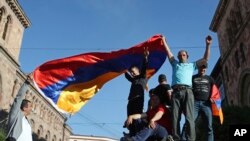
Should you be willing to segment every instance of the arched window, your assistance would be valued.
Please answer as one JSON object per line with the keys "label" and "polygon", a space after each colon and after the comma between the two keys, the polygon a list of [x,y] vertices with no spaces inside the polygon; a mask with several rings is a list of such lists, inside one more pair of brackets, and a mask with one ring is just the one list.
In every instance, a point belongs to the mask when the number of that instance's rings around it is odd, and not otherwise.
{"label": "arched window", "polygon": [[2,37],[5,41],[7,35],[8,29],[10,25],[11,21],[11,17],[9,16],[7,16],[7,20],[4,26],[4,28]]}
{"label": "arched window", "polygon": [[50,131],[47,131],[45,138],[47,141],[50,141]]}
{"label": "arched window", "polygon": [[238,27],[236,28],[238,28],[242,25],[243,21],[243,17],[241,11],[242,11],[241,6],[239,1],[235,1],[235,9],[236,9],[235,13],[236,17],[235,17],[237,21],[238,25],[237,24]]}
{"label": "arched window", "polygon": [[245,62],[246,61],[246,57],[244,51],[245,46],[244,45],[243,43],[240,43],[240,49],[242,60],[242,62]]}
{"label": "arched window", "polygon": [[52,141],[56,141],[56,135],[54,135]]}
{"label": "arched window", "polygon": [[234,56],[235,60],[235,65],[237,66],[234,66],[238,69],[240,66],[239,58],[238,51],[235,51],[235,58]]}
{"label": "arched window", "polygon": [[43,126],[41,124],[38,129],[39,133],[40,134],[37,134],[40,139],[43,135]]}
{"label": "arched window", "polygon": [[35,123],[33,119],[30,120],[31,128],[34,129],[35,127]]}
{"label": "arched window", "polygon": [[5,13],[5,11],[3,7],[1,7],[0,10],[0,23],[2,21],[4,13]]}
{"label": "arched window", "polygon": [[18,89],[18,79],[15,79],[13,88],[12,93],[12,97],[15,97],[16,94]]}

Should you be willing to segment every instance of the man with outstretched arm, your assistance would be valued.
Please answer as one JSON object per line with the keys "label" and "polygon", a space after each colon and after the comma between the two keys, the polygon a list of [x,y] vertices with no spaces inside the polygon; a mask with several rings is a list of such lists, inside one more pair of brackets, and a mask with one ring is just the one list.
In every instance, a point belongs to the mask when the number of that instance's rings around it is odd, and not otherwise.
{"label": "man with outstretched arm", "polygon": [[177,141],[181,140],[180,135],[180,125],[181,113],[183,112],[187,121],[185,123],[187,127],[186,130],[186,137],[188,141],[193,141],[195,140],[195,136],[194,111],[194,96],[192,90],[192,79],[193,73],[197,68],[197,66],[200,66],[208,61],[210,54],[210,46],[212,41],[211,36],[207,36],[206,39],[206,49],[203,58],[197,61],[190,63],[188,61],[188,55],[187,51],[181,49],[178,53],[178,60],[175,59],[166,41],[165,37],[163,37],[163,41],[169,61],[170,61],[173,70],[172,79],[172,87],[173,91],[172,98],[172,115],[173,133],[173,137],[175,141]]}
{"label": "man with outstretched arm", "polygon": [[10,110],[8,119],[7,136],[6,141],[32,141],[32,130],[28,120],[27,117],[32,111],[32,104],[29,100],[25,99],[24,98],[26,94],[26,92],[28,88],[30,77],[29,75],[21,87],[14,101]]}
{"label": "man with outstretched arm", "polygon": [[[135,114],[140,114],[143,112],[144,98],[144,91],[146,87],[147,84],[146,71],[147,66],[148,62],[148,57],[149,53],[148,48],[144,48],[144,55],[143,64],[141,68],[140,69],[136,66],[131,66],[128,72],[125,73],[125,76],[127,80],[131,82],[130,92],[129,94],[127,108],[127,116],[129,116]],[[129,133],[132,137],[137,131],[137,129],[136,124],[133,124],[127,129],[129,129]],[[136,123],[136,121],[134,122]]]}

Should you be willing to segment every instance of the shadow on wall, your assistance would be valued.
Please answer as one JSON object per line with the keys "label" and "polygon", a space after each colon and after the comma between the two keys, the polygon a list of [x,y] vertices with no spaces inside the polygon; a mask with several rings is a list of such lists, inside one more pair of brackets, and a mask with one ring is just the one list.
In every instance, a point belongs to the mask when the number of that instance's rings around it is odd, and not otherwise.
{"label": "shadow on wall", "polygon": [[46,141],[46,139],[44,138],[39,138],[37,134],[36,133],[32,133],[33,141]]}

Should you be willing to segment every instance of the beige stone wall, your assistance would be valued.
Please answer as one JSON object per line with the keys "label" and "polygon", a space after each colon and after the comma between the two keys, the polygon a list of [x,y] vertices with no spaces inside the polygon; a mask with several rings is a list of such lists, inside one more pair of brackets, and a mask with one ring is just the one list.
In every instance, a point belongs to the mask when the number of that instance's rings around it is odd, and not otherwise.
{"label": "beige stone wall", "polygon": [[13,100],[13,96],[17,95],[16,94],[13,90],[14,83],[17,78],[18,81],[18,77],[16,76],[17,66],[6,57],[6,53],[4,53],[3,49],[2,51],[2,47],[0,47],[0,75],[2,80],[2,84],[1,88],[2,88],[1,92],[2,96],[2,102],[1,100],[0,105],[1,109],[6,109],[8,111]]}
{"label": "beige stone wall", "polygon": [[[44,138],[48,141],[62,141],[63,139],[63,135],[65,136],[64,139],[68,138],[71,133],[71,131],[63,127],[65,122],[64,123],[65,118],[33,87],[35,86],[30,86],[26,93],[26,94],[25,98],[31,101],[33,105],[33,109],[34,111],[29,117],[28,115],[29,120],[32,125],[32,128],[33,132],[37,134],[40,138]],[[2,81],[1,85],[2,91],[1,89],[2,95],[2,100],[0,104],[1,109],[7,112],[9,112],[9,110],[14,99],[20,87],[23,83],[26,76],[21,72],[17,66],[13,65],[14,63],[9,60],[3,52],[0,52],[0,74]]]}
{"label": "beige stone wall", "polygon": [[[3,16],[2,14],[2,19],[0,23],[0,41],[3,47],[5,47],[8,51],[13,57],[16,61],[18,61],[20,49],[22,41],[24,29],[23,25],[21,23],[17,17],[5,0],[1,0],[0,3],[0,8],[4,9]],[[6,37],[4,40],[2,37],[4,30],[5,25],[7,21],[7,17],[10,17],[10,22],[8,25]]]}
{"label": "beige stone wall", "polygon": [[[12,103],[19,89],[23,83],[26,77],[20,69],[19,66],[18,60],[23,34],[25,28],[30,23],[25,20],[25,15],[22,15],[22,12],[16,0],[0,0],[0,10],[4,8],[4,12],[0,22],[0,111],[10,112],[9,111]],[[30,85],[28,90],[27,90],[25,98],[31,101],[33,105],[33,113],[28,116],[30,123],[31,123],[33,132],[37,134],[39,138],[43,138],[49,141],[62,141],[68,139],[71,134],[71,129],[65,125],[65,117],[54,108],[34,87],[33,85]],[[7,16],[11,16],[11,21],[8,27],[6,39],[2,38],[3,31],[5,24]],[[20,11],[14,13],[13,9],[17,9],[15,11]],[[21,15],[22,19],[19,19]]]}

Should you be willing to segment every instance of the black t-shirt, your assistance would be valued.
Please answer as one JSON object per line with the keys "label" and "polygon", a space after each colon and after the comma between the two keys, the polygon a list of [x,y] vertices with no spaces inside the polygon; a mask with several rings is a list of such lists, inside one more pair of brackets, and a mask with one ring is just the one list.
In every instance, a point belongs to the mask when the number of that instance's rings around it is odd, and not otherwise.
{"label": "black t-shirt", "polygon": [[167,94],[170,89],[171,91],[171,88],[169,84],[160,84],[155,88],[154,89],[154,94],[158,95],[158,96],[160,99],[162,104],[169,105],[170,107],[171,103],[171,102]]}
{"label": "black t-shirt", "polygon": [[210,99],[211,93],[211,88],[214,83],[214,82],[213,78],[207,75],[201,76],[197,74],[192,77],[193,92],[194,94],[195,100],[201,100],[205,101]]}

